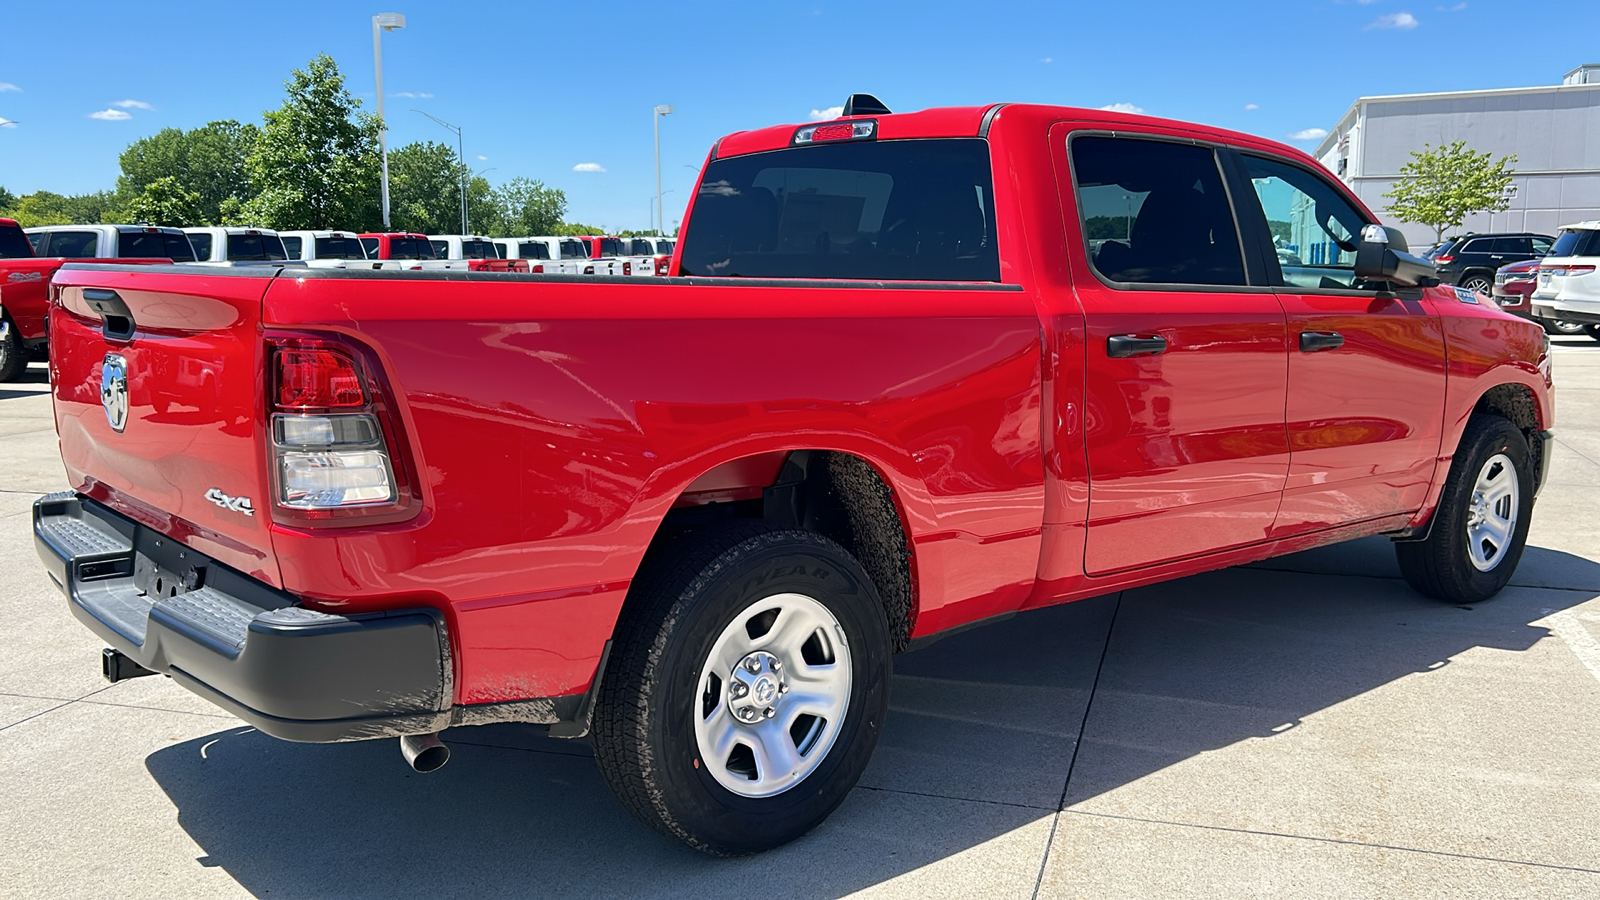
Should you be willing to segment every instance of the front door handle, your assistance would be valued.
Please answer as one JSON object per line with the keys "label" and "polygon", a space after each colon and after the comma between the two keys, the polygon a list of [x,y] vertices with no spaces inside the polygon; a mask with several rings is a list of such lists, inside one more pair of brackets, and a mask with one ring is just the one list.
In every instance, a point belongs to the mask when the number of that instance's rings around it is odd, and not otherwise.
{"label": "front door handle", "polygon": [[1107,345],[1107,356],[1114,358],[1124,358],[1138,356],[1157,355],[1165,352],[1168,346],[1167,341],[1159,336],[1115,335],[1108,338]]}
{"label": "front door handle", "polygon": [[1342,347],[1344,342],[1343,336],[1336,332],[1302,332],[1299,337],[1300,349],[1305,352],[1335,349]]}

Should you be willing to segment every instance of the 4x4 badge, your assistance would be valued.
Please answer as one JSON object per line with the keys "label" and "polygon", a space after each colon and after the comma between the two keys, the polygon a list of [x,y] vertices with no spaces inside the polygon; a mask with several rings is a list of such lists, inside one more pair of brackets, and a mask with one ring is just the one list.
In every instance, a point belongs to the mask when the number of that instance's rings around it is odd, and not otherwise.
{"label": "4x4 badge", "polygon": [[100,397],[109,423],[116,432],[123,432],[127,423],[129,405],[126,362],[122,356],[109,352],[104,358],[100,383]]}
{"label": "4x4 badge", "polygon": [[215,488],[210,488],[204,495],[206,499],[224,509],[242,513],[247,516],[254,516],[253,502],[247,497],[232,497]]}

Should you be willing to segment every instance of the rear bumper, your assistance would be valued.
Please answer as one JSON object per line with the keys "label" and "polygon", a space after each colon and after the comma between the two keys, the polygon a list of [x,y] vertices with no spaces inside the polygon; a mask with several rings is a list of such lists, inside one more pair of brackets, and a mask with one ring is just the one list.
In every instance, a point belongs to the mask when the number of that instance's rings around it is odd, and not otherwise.
{"label": "rear bumper", "polygon": [[1562,321],[1585,324],[1600,324],[1600,304],[1583,304],[1593,309],[1579,309],[1575,303],[1552,303],[1548,301],[1541,301],[1536,299],[1533,303],[1533,317],[1544,320]]}
{"label": "rear bumper", "polygon": [[224,566],[83,496],[69,492],[45,497],[34,503],[33,520],[36,549],[52,580],[67,595],[70,612],[106,642],[147,669],[162,673],[271,736],[293,741],[333,742],[439,731],[450,724],[453,670],[443,616],[430,608],[341,617],[303,608],[290,596]]}

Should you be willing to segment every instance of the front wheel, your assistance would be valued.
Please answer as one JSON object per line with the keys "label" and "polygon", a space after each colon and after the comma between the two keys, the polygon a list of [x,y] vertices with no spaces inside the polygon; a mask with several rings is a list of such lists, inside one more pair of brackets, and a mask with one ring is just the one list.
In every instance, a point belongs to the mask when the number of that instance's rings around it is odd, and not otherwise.
{"label": "front wheel", "polygon": [[1466,278],[1459,283],[1461,287],[1486,296],[1490,295],[1493,287],[1492,279],[1488,276],[1481,274],[1476,274]]}
{"label": "front wheel", "polygon": [[1409,585],[1423,594],[1455,603],[1479,602],[1497,594],[1510,580],[1524,551],[1534,497],[1532,458],[1527,439],[1510,421],[1488,414],[1470,420],[1455,456],[1426,540],[1395,543],[1399,565]]}
{"label": "front wheel", "polygon": [[887,710],[892,646],[884,608],[872,583],[856,561],[836,543],[808,531],[775,531],[754,523],[683,536],[644,565],[620,622],[594,713],[594,752],[607,783],[635,816],[660,831],[716,856],[765,851],[797,837],[820,823],[840,804],[862,774],[879,736]]}
{"label": "front wheel", "polygon": [[27,355],[16,329],[9,320],[0,319],[0,383],[14,381],[25,371],[27,363]]}

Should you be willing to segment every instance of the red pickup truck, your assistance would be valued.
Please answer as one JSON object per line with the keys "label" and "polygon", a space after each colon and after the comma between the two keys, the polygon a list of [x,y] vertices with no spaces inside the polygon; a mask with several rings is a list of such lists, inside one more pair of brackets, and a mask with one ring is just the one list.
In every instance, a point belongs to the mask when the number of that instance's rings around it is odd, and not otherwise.
{"label": "red pickup truck", "polygon": [[45,350],[48,288],[52,275],[70,258],[96,258],[109,263],[148,264],[194,260],[193,252],[183,234],[176,229],[141,226],[85,225],[59,229],[68,240],[55,241],[71,248],[53,256],[37,257],[29,237],[13,219],[0,218],[0,383],[14,380],[24,372],[29,358]]}
{"label": "red pickup truck", "polygon": [[[1420,591],[1458,604],[1494,596],[1516,569],[1549,456],[1553,395],[1545,334],[1467,290],[1435,285],[1429,265],[1306,154],[1253,136],[1141,116],[1028,104],[893,113],[852,102],[854,116],[727,135],[709,153],[667,279],[324,270],[200,272],[73,264],[62,271],[52,312],[54,404],[70,491],[38,501],[33,519],[40,556],[74,614],[109,645],[102,662],[110,679],[161,672],[271,735],[302,742],[395,737],[418,770],[443,764],[445,727],[504,721],[547,723],[556,737],[589,734],[606,780],[639,819],[708,853],[749,853],[796,837],[831,813],[863,772],[885,720],[893,653],[979,621],[1368,535],[1392,536],[1406,577]],[[1280,259],[1273,237],[1287,226],[1299,255]]]}

